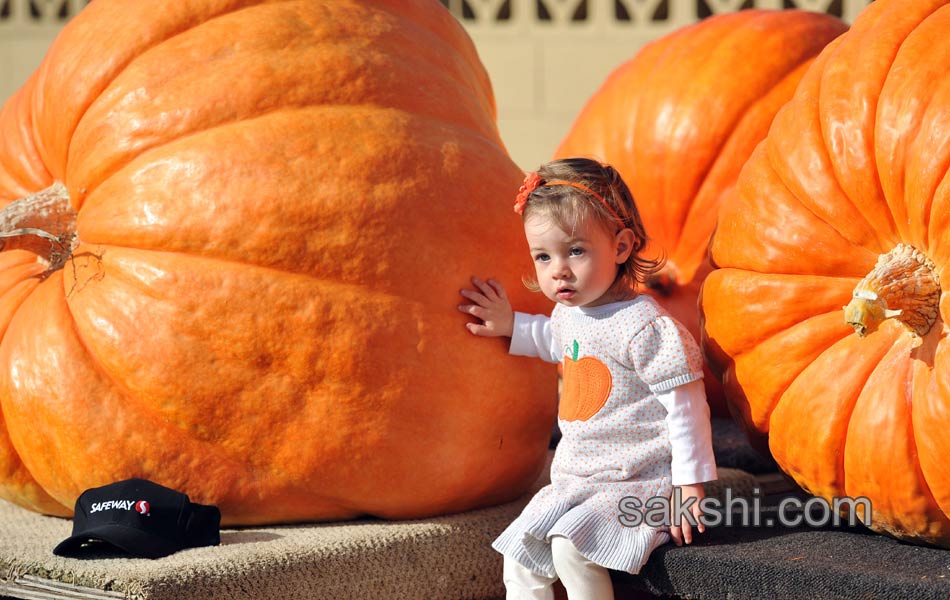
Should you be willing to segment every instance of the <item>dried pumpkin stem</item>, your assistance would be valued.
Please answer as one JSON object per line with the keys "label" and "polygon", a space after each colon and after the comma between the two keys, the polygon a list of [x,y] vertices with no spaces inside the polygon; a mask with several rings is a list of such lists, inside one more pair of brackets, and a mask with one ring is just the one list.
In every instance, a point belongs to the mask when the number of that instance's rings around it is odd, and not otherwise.
{"label": "dried pumpkin stem", "polygon": [[855,286],[851,302],[844,309],[846,322],[853,326],[858,335],[862,337],[873,331],[887,318],[894,318],[901,322],[914,334],[922,336],[930,331],[937,319],[939,312],[940,286],[933,262],[914,247],[906,244],[898,244],[893,250],[880,256],[873,270]]}
{"label": "dried pumpkin stem", "polygon": [[56,182],[52,186],[11,203],[0,211],[0,251],[18,249],[27,250],[35,254],[47,263],[49,272],[62,268],[72,255],[78,243],[76,232],[76,214],[71,205],[67,189],[62,183]]}

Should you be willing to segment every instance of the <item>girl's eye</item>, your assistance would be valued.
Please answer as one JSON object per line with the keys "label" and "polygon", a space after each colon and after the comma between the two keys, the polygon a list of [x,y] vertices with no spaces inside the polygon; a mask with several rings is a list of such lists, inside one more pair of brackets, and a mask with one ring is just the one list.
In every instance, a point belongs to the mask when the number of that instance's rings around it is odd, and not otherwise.
{"label": "girl's eye", "polygon": [[546,262],[550,259],[549,255],[542,253],[535,255],[535,261],[542,262]]}
{"label": "girl's eye", "polygon": [[584,254],[584,249],[576,247],[572,247],[570,250],[570,255],[573,256],[580,256]]}

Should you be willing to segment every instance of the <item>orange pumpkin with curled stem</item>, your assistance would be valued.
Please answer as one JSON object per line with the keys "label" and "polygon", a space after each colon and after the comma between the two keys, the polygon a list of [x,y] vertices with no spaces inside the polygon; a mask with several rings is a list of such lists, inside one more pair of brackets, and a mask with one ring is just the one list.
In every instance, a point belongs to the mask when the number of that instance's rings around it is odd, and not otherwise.
{"label": "orange pumpkin with curled stem", "polygon": [[[560,157],[582,155],[595,157],[616,167],[633,193],[655,253],[662,251],[668,257],[666,268],[648,281],[645,289],[699,340],[700,334],[697,300],[703,279],[710,270],[706,251],[715,223],[718,205],[732,188],[742,166],[765,135],[777,110],[790,98],[804,71],[825,45],[848,28],[842,21],[826,14],[793,10],[745,10],[712,17],[648,43],[632,59],[612,72],[598,91],[590,98],[554,155]],[[705,380],[707,396],[714,414],[727,415],[720,384],[707,368]]]}
{"label": "orange pumpkin with curled stem", "polygon": [[946,432],[950,417],[950,305],[944,292],[950,263],[950,199],[946,174],[950,159],[950,102],[946,74],[950,66],[950,1],[877,0],[859,15],[849,32],[827,47],[806,74],[792,100],[777,115],[768,136],[746,165],[731,197],[723,204],[711,252],[718,269],[707,277],[702,292],[706,354],[723,377],[726,393],[748,429],[766,439],[777,463],[805,489],[826,499],[867,497],[872,505],[871,528],[906,540],[950,546],[950,437]]}
{"label": "orange pumpkin with curled stem", "polygon": [[[0,256],[0,497],[37,511],[66,515],[82,490],[129,477],[147,478],[220,507],[226,525],[349,518],[364,514],[403,518],[459,511],[509,500],[526,491],[543,467],[555,410],[556,384],[549,367],[508,357],[505,347],[472,339],[454,308],[466,274],[490,271],[510,280],[531,269],[520,226],[509,201],[523,176],[499,141],[490,83],[469,38],[448,11],[435,0],[188,1],[96,0],[61,32],[39,70],[4,106],[0,119],[0,226],[5,251]],[[511,290],[513,303],[541,313],[544,300],[523,290]]]}

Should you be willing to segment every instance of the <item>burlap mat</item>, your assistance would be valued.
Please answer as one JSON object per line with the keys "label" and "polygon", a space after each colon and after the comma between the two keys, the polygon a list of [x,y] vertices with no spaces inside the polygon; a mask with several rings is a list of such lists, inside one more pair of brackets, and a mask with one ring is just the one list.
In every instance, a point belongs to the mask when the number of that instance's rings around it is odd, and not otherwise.
{"label": "burlap mat", "polygon": [[[501,579],[502,557],[489,547],[494,538],[517,516],[531,495],[498,507],[422,520],[396,522],[368,519],[338,523],[222,529],[220,546],[184,550],[159,560],[118,558],[106,555],[90,559],[72,559],[52,555],[52,547],[71,534],[71,520],[40,516],[0,500],[0,594],[20,598],[119,598],[139,600],[303,598],[312,599],[396,600],[443,599],[449,600],[502,598],[505,592]],[[720,480],[707,485],[708,495],[721,495],[725,486],[731,487],[733,496],[750,495],[756,481],[744,471],[720,468]],[[548,482],[547,471],[535,485],[535,490]]]}

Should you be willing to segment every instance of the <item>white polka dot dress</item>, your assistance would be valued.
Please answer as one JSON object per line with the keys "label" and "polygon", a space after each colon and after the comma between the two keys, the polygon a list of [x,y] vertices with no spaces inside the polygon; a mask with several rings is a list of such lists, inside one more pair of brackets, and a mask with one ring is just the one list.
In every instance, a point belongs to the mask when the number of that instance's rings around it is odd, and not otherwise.
{"label": "white polka dot dress", "polygon": [[649,498],[671,496],[671,450],[665,417],[668,412],[654,396],[703,377],[701,352],[690,334],[649,296],[642,295],[633,300],[589,308],[556,305],[550,318],[550,349],[541,349],[534,355],[563,362],[564,375],[558,420],[562,435],[551,468],[551,483],[538,491],[520,515],[494,542],[492,547],[538,574],[555,576],[549,541],[555,534],[569,538],[582,555],[604,567],[636,574],[656,547],[670,540],[668,528],[647,525],[627,526],[622,521],[621,499],[635,496],[643,507]]}

